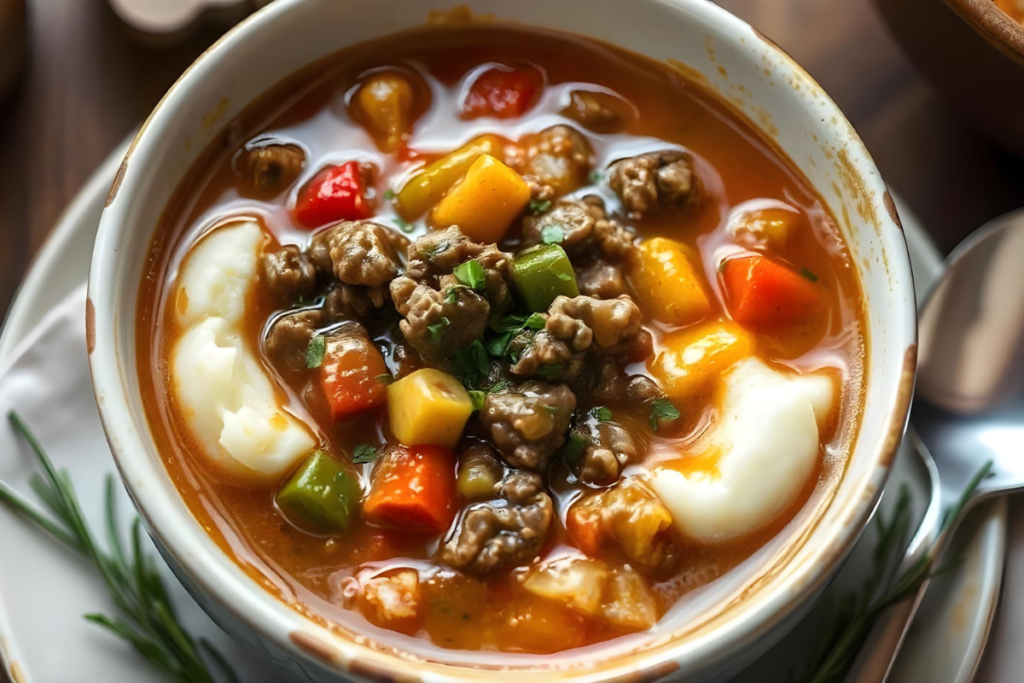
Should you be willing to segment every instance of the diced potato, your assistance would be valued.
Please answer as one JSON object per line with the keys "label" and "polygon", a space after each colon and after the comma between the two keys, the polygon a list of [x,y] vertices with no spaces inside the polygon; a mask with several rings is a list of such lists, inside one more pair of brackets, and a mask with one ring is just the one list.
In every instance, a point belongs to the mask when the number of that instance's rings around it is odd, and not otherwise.
{"label": "diced potato", "polygon": [[710,303],[700,274],[694,264],[698,259],[688,247],[667,238],[657,237],[643,242],[639,245],[639,257],[629,270],[629,277],[643,307],[657,320],[674,325],[690,325],[703,319],[710,313]]}
{"label": "diced potato", "polygon": [[802,215],[794,211],[775,207],[746,211],[731,219],[727,229],[737,241],[748,246],[777,250],[784,247],[802,219]]}
{"label": "diced potato", "polygon": [[485,135],[471,141],[462,147],[427,165],[401,188],[396,197],[396,209],[403,219],[409,221],[419,218],[435,205],[454,184],[465,175],[472,164],[483,155],[500,156],[504,148],[504,141],[496,135]]}
{"label": "diced potato", "polygon": [[529,573],[523,584],[525,589],[536,595],[560,602],[586,615],[594,615],[600,610],[604,588],[609,576],[609,571],[602,563],[587,559],[564,558],[542,564]]}
{"label": "diced potato", "polygon": [[664,504],[640,483],[628,479],[620,482],[617,486],[583,498],[569,510],[566,523],[567,529],[579,548],[588,555],[594,555],[607,543],[616,544],[629,560],[639,566],[654,566],[663,561],[669,549],[657,536],[669,528],[672,522],[672,516]]}
{"label": "diced potato", "polygon": [[406,446],[423,445],[436,445],[452,448],[456,445],[473,410],[472,400],[462,384],[450,374],[434,369],[421,369],[388,386],[388,403],[391,431],[400,442]]}
{"label": "diced potato", "polygon": [[560,602],[548,600],[539,600],[532,595],[523,593],[502,608],[502,644],[507,651],[542,654],[552,653],[583,645],[586,637],[586,617],[575,610],[569,608]]}
{"label": "diced potato", "polygon": [[466,236],[478,242],[495,243],[499,241],[516,218],[523,211],[530,199],[530,188],[520,175],[492,156],[484,154],[474,161],[462,181],[453,186],[435,208],[431,218],[432,224],[439,229],[455,226]]}
{"label": "diced potato", "polygon": [[664,348],[649,364],[649,370],[669,397],[675,399],[683,399],[691,396],[702,388],[709,380],[739,361],[750,356],[754,350],[754,337],[735,323],[719,321],[705,324],[695,328],[668,335],[664,341]]}
{"label": "diced potato", "polygon": [[376,624],[393,626],[393,623],[415,619],[418,615],[420,600],[419,578],[417,572],[411,569],[403,569],[392,575],[374,577],[363,583],[362,598],[365,616]]}
{"label": "diced potato", "polygon": [[364,123],[382,151],[391,152],[399,148],[409,132],[414,101],[414,92],[408,81],[399,74],[391,72],[381,72],[371,76],[359,87],[352,105],[356,110],[356,118]]}
{"label": "diced potato", "polygon": [[606,586],[603,598],[602,613],[606,620],[616,625],[632,629],[646,629],[654,625],[658,620],[657,605],[653,593],[638,573],[626,565],[615,570]]}

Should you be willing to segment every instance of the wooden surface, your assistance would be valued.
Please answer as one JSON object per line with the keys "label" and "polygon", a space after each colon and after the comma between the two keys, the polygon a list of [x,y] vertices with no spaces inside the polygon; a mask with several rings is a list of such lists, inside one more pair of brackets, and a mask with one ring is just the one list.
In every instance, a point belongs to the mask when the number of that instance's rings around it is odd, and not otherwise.
{"label": "wooden surface", "polygon": [[[29,0],[29,59],[19,84],[0,106],[0,312],[5,310],[32,258],[64,208],[100,161],[142,120],[185,67],[219,34],[210,29],[173,48],[144,48],[126,32],[102,0]],[[880,22],[869,0],[719,0],[721,5],[745,19],[782,46],[821,83],[860,132],[890,187],[906,201],[946,252],[983,222],[1024,205],[1024,161],[996,150],[958,121],[914,71]]]}

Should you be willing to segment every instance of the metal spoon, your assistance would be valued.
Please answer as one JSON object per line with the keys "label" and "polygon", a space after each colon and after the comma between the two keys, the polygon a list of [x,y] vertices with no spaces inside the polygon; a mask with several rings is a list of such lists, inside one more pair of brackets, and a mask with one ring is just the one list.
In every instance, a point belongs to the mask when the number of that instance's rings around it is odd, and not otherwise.
{"label": "metal spoon", "polygon": [[[920,320],[918,377],[911,421],[910,439],[918,438],[925,462],[930,452],[936,467],[939,506],[931,505],[900,569],[927,554],[937,559],[967,512],[981,500],[1024,489],[1024,274],[1024,209],[994,220],[968,238],[947,258],[947,272],[925,303]],[[886,680],[927,587],[927,581],[916,594],[892,606],[880,616],[846,680],[861,683],[878,683]],[[982,480],[958,515],[942,532],[942,516],[937,509],[950,510],[980,468],[991,459],[992,475]]]}

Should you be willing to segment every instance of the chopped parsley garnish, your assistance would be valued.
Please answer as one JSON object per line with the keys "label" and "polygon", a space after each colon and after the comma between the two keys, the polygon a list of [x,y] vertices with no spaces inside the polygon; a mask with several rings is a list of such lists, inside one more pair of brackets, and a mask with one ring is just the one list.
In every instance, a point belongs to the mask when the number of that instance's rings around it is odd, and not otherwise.
{"label": "chopped parsley garnish", "polygon": [[394,220],[395,223],[399,229],[406,233],[412,233],[415,229],[415,225],[404,220],[399,217],[395,217]]}
{"label": "chopped parsley garnish", "polygon": [[495,358],[502,358],[506,353],[513,334],[512,332],[507,332],[495,337],[488,339],[485,344],[485,348],[490,355]]}
{"label": "chopped parsley garnish", "polygon": [[650,415],[650,424],[652,431],[658,432],[658,420],[664,418],[670,420],[678,419],[681,415],[678,409],[666,398],[662,398],[652,401]]}
{"label": "chopped parsley garnish", "polygon": [[588,443],[586,438],[578,435],[570,435],[567,439],[562,450],[564,459],[571,467],[575,467],[581,458]]}
{"label": "chopped parsley garnish", "polygon": [[355,446],[353,453],[353,464],[363,464],[373,462],[378,456],[378,448],[365,444],[359,444]]}
{"label": "chopped parsley garnish", "polygon": [[378,382],[386,386],[394,382],[394,379],[392,375],[388,373],[384,373],[376,376],[375,378]]}
{"label": "chopped parsley garnish", "polygon": [[541,236],[543,244],[561,244],[565,238],[565,231],[563,226],[559,224],[545,225],[541,230]]}
{"label": "chopped parsley garnish", "polygon": [[530,200],[528,207],[529,212],[533,214],[540,214],[549,210],[552,204],[550,200],[545,200],[541,201],[537,200]]}
{"label": "chopped parsley garnish", "polygon": [[464,378],[464,383],[476,385],[480,377],[488,374],[490,367],[490,358],[488,351],[480,340],[474,340],[470,346],[456,351],[452,354],[451,361],[456,373]]}
{"label": "chopped parsley garnish", "polygon": [[516,335],[525,330],[542,330],[546,325],[547,319],[543,314],[533,313],[527,316],[508,315],[503,318],[491,320],[490,329],[499,334],[486,340],[485,345],[488,352],[494,358],[502,358],[506,356],[511,341]]}
{"label": "chopped parsley garnish", "polygon": [[479,411],[483,408],[486,397],[486,392],[477,390],[470,390],[469,393],[474,411]]}
{"label": "chopped parsley garnish", "polygon": [[805,267],[800,269],[800,274],[804,277],[812,282],[817,282],[819,278],[817,274]]}
{"label": "chopped parsley garnish", "polygon": [[317,335],[311,339],[307,347],[306,366],[309,369],[319,368],[323,362],[326,350],[326,341],[325,337],[321,335]]}
{"label": "chopped parsley garnish", "polygon": [[474,258],[456,267],[453,272],[456,278],[462,283],[473,290],[480,291],[486,288],[486,275],[484,270],[480,263]]}
{"label": "chopped parsley garnish", "polygon": [[396,198],[396,193],[391,189],[389,188],[385,190],[384,195],[384,200],[391,201]]}
{"label": "chopped parsley garnish", "polygon": [[590,415],[600,422],[610,422],[613,418],[612,411],[608,408],[603,406],[593,408],[590,412]]}
{"label": "chopped parsley garnish", "polygon": [[544,379],[550,381],[558,379],[561,375],[563,371],[563,365],[559,363],[555,363],[553,364],[546,364],[539,366],[537,373]]}
{"label": "chopped parsley garnish", "polygon": [[524,321],[522,327],[536,330],[540,330],[545,328],[548,319],[542,314],[538,313],[533,313]]}
{"label": "chopped parsley garnish", "polygon": [[447,304],[455,305],[458,301],[458,289],[461,287],[453,285],[446,288],[445,293],[445,300]]}
{"label": "chopped parsley garnish", "polygon": [[589,174],[589,180],[591,184],[598,184],[604,180],[605,176],[603,173],[595,171]]}
{"label": "chopped parsley garnish", "polygon": [[448,317],[442,317],[438,323],[426,326],[432,340],[436,344],[440,344],[450,324]]}

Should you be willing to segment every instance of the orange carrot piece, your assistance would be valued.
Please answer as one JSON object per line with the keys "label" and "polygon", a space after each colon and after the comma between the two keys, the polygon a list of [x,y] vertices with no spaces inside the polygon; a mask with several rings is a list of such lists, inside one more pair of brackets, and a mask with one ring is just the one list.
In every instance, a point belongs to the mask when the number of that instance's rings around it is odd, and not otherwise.
{"label": "orange carrot piece", "polygon": [[388,374],[387,366],[380,352],[369,339],[354,334],[337,338],[328,338],[320,374],[321,385],[331,410],[332,418],[336,420],[353,413],[379,406],[386,401],[386,387],[380,377]]}
{"label": "orange carrot piece", "polygon": [[722,275],[731,315],[735,321],[747,327],[762,329],[805,322],[822,311],[825,304],[822,287],[813,281],[817,278],[809,273],[805,275],[759,254],[746,257],[729,259],[725,262]]}
{"label": "orange carrot piece", "polygon": [[455,517],[456,458],[451,450],[437,446],[417,446],[413,447],[393,446],[382,455],[374,474],[370,492],[363,506],[364,518],[373,523],[408,530],[442,533],[448,529]]}

